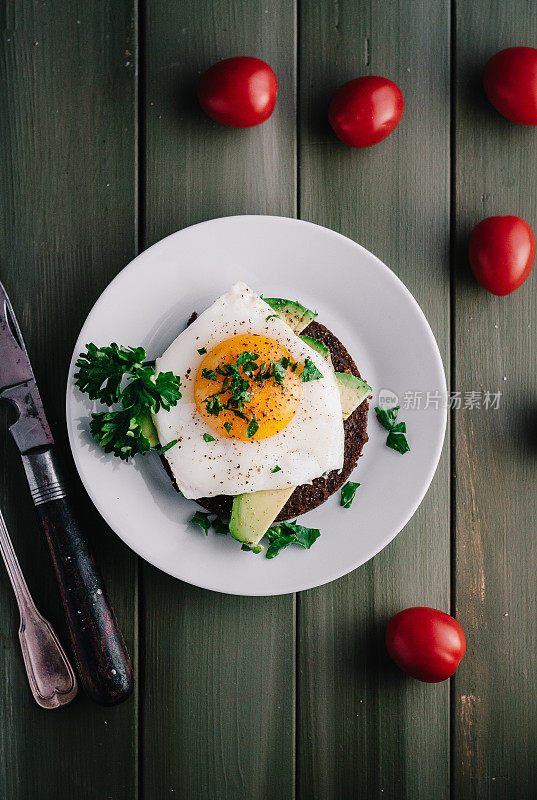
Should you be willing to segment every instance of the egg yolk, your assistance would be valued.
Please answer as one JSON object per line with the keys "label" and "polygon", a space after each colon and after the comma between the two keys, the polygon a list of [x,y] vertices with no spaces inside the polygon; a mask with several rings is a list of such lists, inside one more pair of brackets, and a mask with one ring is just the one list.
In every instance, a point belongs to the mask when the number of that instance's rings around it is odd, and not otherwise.
{"label": "egg yolk", "polygon": [[288,350],[278,342],[265,336],[253,334],[246,334],[233,337],[220,343],[204,357],[195,379],[194,394],[197,410],[214,432],[223,437],[246,441],[263,439],[278,433],[289,423],[296,411],[300,400],[301,390],[300,370],[292,359]]}

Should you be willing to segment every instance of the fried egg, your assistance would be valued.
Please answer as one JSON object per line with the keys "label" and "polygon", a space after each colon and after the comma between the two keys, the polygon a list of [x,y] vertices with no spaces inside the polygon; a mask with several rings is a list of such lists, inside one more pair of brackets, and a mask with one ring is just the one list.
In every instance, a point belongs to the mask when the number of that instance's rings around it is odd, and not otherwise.
{"label": "fried egg", "polygon": [[[178,487],[185,497],[193,499],[218,495],[234,495],[264,490],[282,489],[307,483],[329,471],[343,468],[344,434],[340,397],[333,369],[323,358],[296,335],[259,296],[243,283],[238,283],[217,300],[180,334],[156,362],[156,373],[170,371],[181,377],[181,399],[170,411],[161,410],[153,417],[162,446],[178,440],[165,454]],[[323,377],[303,382],[300,375],[308,358]],[[274,362],[289,366],[279,370],[279,376],[263,380],[263,374]]]}

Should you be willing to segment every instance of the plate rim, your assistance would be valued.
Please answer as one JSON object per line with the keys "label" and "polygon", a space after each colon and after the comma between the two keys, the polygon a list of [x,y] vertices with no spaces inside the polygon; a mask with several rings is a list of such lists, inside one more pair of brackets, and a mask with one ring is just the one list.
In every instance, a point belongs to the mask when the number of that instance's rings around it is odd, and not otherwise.
{"label": "plate rim", "polygon": [[116,283],[137,266],[137,262],[141,260],[151,251],[159,249],[170,239],[177,237],[185,231],[231,220],[266,219],[316,229],[349,243],[375,262],[377,267],[406,295],[422,323],[432,347],[442,380],[442,392],[447,393],[447,379],[441,353],[431,326],[422,308],[414,296],[398,275],[379,258],[365,247],[349,237],[334,230],[307,220],[276,215],[258,214],[236,214],[213,218],[184,227],[162,238],[138,254],[117,273],[101,292],[86,316],[75,341],[67,375],[65,409],[69,445],[79,477],[91,501],[105,522],[127,547],[154,567],[176,579],[196,587],[219,593],[238,596],[282,596],[323,586],[349,574],[375,557],[401,533],[418,509],[430,487],[438,466],[444,445],[448,418],[447,407],[442,409],[443,416],[431,460],[431,466],[415,501],[395,532],[391,531],[371,552],[365,560],[361,560],[342,570],[338,569],[321,582],[304,582],[297,588],[282,592],[263,591],[253,592],[230,591],[207,583],[187,580],[176,575],[157,563],[139,547],[130,543],[116,531],[107,516],[106,510],[100,502],[90,484],[86,479],[79,460],[76,432],[73,427],[70,411],[70,402],[75,362],[78,357],[79,343],[90,318]]}

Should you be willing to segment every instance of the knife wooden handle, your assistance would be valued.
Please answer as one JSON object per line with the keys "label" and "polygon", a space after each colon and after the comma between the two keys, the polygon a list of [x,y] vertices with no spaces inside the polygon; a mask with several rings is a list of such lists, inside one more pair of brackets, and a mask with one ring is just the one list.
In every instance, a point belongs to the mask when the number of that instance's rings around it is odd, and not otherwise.
{"label": "knife wooden handle", "polygon": [[74,653],[82,685],[87,694],[97,703],[108,706],[120,703],[132,693],[134,683],[131,662],[103,583],[103,579],[86,542],[82,529],[63,484],[59,478],[52,450],[24,456],[23,460],[37,512],[42,525],[50,551],[65,612]]}

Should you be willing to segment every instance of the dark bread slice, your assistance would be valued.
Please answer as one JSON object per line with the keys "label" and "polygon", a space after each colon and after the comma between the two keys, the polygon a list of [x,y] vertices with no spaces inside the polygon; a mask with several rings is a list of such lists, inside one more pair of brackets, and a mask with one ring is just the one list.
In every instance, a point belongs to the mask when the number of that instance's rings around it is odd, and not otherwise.
{"label": "dark bread slice", "polygon": [[[363,446],[368,439],[366,429],[369,403],[365,400],[344,423],[345,440],[344,449],[344,464],[341,471],[334,470],[326,476],[314,479],[311,485],[307,484],[297,487],[276,519],[277,522],[297,517],[319,506],[345,483],[355,466],[361,454]],[[343,344],[323,325],[314,321],[302,332],[325,343],[329,349],[334,369],[339,372],[347,372],[360,377],[357,366]],[[195,501],[208,511],[228,520],[231,514],[232,497],[223,495],[199,499]],[[161,456],[162,462],[176,489],[177,487],[165,456]],[[193,314],[187,323],[192,323],[198,314]]]}

